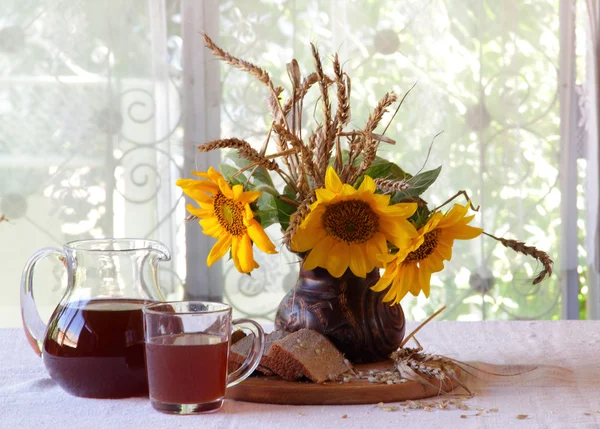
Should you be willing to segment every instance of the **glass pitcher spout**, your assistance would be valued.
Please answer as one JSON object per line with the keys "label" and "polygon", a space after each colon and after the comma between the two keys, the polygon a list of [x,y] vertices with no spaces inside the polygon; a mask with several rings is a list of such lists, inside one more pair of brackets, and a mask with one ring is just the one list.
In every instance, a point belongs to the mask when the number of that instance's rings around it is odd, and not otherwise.
{"label": "glass pitcher spout", "polygon": [[144,240],[149,248],[156,253],[158,260],[163,261],[171,261],[171,255],[169,250],[166,245],[160,242],[151,240]]}

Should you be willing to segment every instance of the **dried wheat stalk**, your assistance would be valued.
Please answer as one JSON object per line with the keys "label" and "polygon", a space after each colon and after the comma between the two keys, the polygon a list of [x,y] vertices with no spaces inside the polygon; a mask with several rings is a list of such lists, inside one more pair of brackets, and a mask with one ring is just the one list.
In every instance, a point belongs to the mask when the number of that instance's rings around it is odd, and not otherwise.
{"label": "dried wheat stalk", "polygon": [[308,147],[308,149],[312,152],[316,151],[316,150],[319,145],[319,139],[321,138],[322,132],[322,127],[320,124],[311,135],[309,138]]}
{"label": "dried wheat stalk", "polygon": [[497,237],[484,231],[483,234],[484,234],[498,241],[506,247],[525,255],[530,256],[540,262],[544,268],[540,271],[535,279],[533,279],[533,284],[536,285],[543,281],[547,276],[551,276],[553,271],[552,264],[553,266],[553,261],[547,253],[539,250],[533,246],[528,246],[523,242],[511,239],[506,239]]}
{"label": "dried wheat stalk", "polygon": [[242,157],[250,161],[255,162],[269,170],[277,171],[281,171],[276,162],[267,158],[251,147],[249,143],[243,140],[235,138],[231,138],[227,139],[221,139],[209,142],[198,146],[197,149],[201,152],[208,152],[217,149],[229,148],[236,149]]}
{"label": "dried wheat stalk", "polygon": [[332,121],[331,103],[329,97],[329,86],[328,81],[323,70],[322,63],[317,48],[311,42],[311,49],[315,65],[321,96],[321,102],[323,109],[323,127],[324,133],[322,143],[318,145],[317,166],[319,170],[319,174],[324,178],[331,154],[336,138],[337,124],[337,120]]}
{"label": "dried wheat stalk", "polygon": [[461,382],[456,370],[459,366],[455,361],[442,356],[423,353],[421,348],[410,348],[404,347],[397,350],[390,355],[390,358],[394,360],[394,367],[399,373],[401,377],[419,382],[426,385],[432,385],[429,380],[434,378],[442,382],[453,380],[466,390],[470,395],[472,393],[465,384]]}
{"label": "dried wheat stalk", "polygon": [[[269,107],[274,118],[279,119],[287,127],[287,121],[279,100],[279,96],[284,89],[274,86],[267,71],[247,61],[238,58],[216,45],[212,39],[207,34],[203,34],[206,47],[218,58],[239,69],[247,72],[255,77],[261,82],[265,84],[270,90],[270,94],[268,100]],[[261,155],[266,154],[266,146],[270,140],[267,139],[261,151]],[[294,177],[294,169],[290,167],[290,175]],[[280,152],[286,148],[279,148]]]}
{"label": "dried wheat stalk", "polygon": [[393,103],[397,101],[397,96],[392,92],[385,94],[369,117],[363,132],[364,138],[364,142],[361,142],[360,152],[355,152],[353,157],[357,157],[362,151],[363,158],[359,167],[349,179],[349,183],[353,183],[359,176],[371,166],[376,157],[376,155],[379,145],[379,140],[373,138],[373,132],[378,126],[387,110]]}
{"label": "dried wheat stalk", "polygon": [[397,97],[394,92],[390,92],[385,94],[369,117],[366,124],[365,128],[365,132],[369,133],[373,132],[381,121],[388,108],[395,102],[397,101]]}
{"label": "dried wheat stalk", "polygon": [[267,101],[267,105],[272,116],[274,120],[278,122],[283,121],[283,115],[280,110],[280,104],[279,95],[285,90],[281,87],[275,87],[274,92],[270,92]]}
{"label": "dried wheat stalk", "polygon": [[337,119],[336,119],[328,126],[323,126],[320,133],[317,136],[316,144],[317,152],[317,161],[316,163],[319,174],[319,179],[316,183],[318,187],[323,186],[327,168],[332,155],[332,151],[336,138]]}
{"label": "dried wheat stalk", "polygon": [[336,113],[338,129],[338,134],[342,132],[343,127],[350,121],[351,114],[350,109],[349,92],[346,84],[337,53],[336,53],[334,58],[333,65],[336,84],[337,92],[337,109]]}
{"label": "dried wheat stalk", "polygon": [[245,71],[251,74],[267,86],[272,82],[267,71],[245,60],[240,59],[232,55],[215,44],[213,40],[205,33],[203,36],[206,47],[217,57],[237,68]]}
{"label": "dried wheat stalk", "polygon": [[[316,72],[313,72],[306,77],[303,81],[301,86],[296,89],[295,97],[290,98],[283,106],[283,111],[286,116],[290,113],[294,105],[294,101],[297,102],[301,101],[306,95],[312,86],[317,82],[318,82],[319,78]],[[328,78],[329,85],[331,83],[331,79]]]}
{"label": "dried wheat stalk", "polygon": [[387,193],[391,193],[408,189],[411,187],[406,181],[402,180],[393,180],[378,178],[374,180],[377,188]]}
{"label": "dried wheat stalk", "polygon": [[[296,135],[283,126],[275,123],[273,127],[281,140],[287,141],[295,151],[301,155],[300,169],[305,168],[305,173],[310,175],[314,181],[317,176],[317,173],[315,165],[313,161],[313,154]],[[297,173],[302,176],[302,170]]]}
{"label": "dried wheat stalk", "polygon": [[310,211],[310,206],[315,200],[315,192],[316,191],[312,190],[305,199],[301,202],[296,211],[292,217],[283,237],[283,243],[289,247],[292,239],[295,234],[297,229],[308,215]]}

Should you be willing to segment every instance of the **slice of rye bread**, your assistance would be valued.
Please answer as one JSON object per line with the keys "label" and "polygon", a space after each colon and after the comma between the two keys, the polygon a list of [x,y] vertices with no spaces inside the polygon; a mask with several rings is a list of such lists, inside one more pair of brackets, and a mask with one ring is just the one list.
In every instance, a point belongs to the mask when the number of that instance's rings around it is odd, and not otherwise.
{"label": "slice of rye bread", "polygon": [[[254,339],[254,335],[250,334],[234,344],[231,348],[229,358],[229,366],[230,370],[234,370],[238,368],[242,365],[251,349]],[[270,368],[270,355],[271,347],[273,343],[289,334],[289,332],[285,331],[277,330],[265,336],[265,345],[264,352],[257,370],[266,375],[274,375],[274,372]]]}
{"label": "slice of rye bread", "polygon": [[306,377],[317,383],[335,379],[340,375],[352,369],[351,365],[337,348],[323,335],[316,331],[305,328],[290,334],[274,343],[271,348],[270,355],[270,368],[278,375],[287,380],[295,380]]}
{"label": "slice of rye bread", "polygon": [[247,336],[247,334],[241,330],[237,330],[233,332],[231,336],[231,345],[235,344],[236,343],[242,339]]}

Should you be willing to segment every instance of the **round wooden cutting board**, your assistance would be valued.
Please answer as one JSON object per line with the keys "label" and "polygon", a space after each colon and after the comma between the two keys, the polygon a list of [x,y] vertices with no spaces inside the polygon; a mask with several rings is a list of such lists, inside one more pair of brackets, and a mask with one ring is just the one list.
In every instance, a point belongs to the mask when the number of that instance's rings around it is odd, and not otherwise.
{"label": "round wooden cutting board", "polygon": [[[392,385],[376,383],[371,383],[367,380],[359,379],[351,379],[348,383],[330,382],[319,384],[309,382],[287,381],[275,376],[252,376],[236,386],[227,389],[226,398],[242,401],[263,403],[297,405],[334,405],[371,404],[423,399],[448,393],[457,387],[458,383],[453,380],[447,380],[443,382],[434,378],[429,380],[430,386],[414,381]],[[389,369],[393,366],[390,361],[376,364],[355,365],[355,370],[366,371],[372,369]],[[460,378],[460,369],[456,368],[456,373]]]}

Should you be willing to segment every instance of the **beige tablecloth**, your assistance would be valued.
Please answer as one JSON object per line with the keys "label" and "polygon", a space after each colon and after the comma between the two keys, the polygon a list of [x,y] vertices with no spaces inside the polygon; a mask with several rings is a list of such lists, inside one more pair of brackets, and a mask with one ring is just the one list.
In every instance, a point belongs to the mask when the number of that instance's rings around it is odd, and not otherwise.
{"label": "beige tablecloth", "polygon": [[549,322],[432,322],[417,336],[427,350],[470,362],[484,362],[483,369],[494,372],[521,371],[535,365],[537,369],[521,376],[501,377],[478,373],[478,378],[470,378],[466,381],[477,396],[463,402],[469,409],[438,409],[439,399],[431,401],[432,409],[411,409],[400,403],[399,410],[389,411],[371,405],[353,406],[279,406],[227,401],[222,410],[216,414],[195,416],[173,416],[160,414],[152,409],[148,401],[140,398],[120,400],[95,400],[72,397],[65,393],[47,376],[43,363],[31,350],[22,331],[15,329],[0,330],[0,428],[61,428],[142,428],[146,429],[159,428],[369,428],[373,429],[396,428],[600,428],[600,321],[559,321]]}

